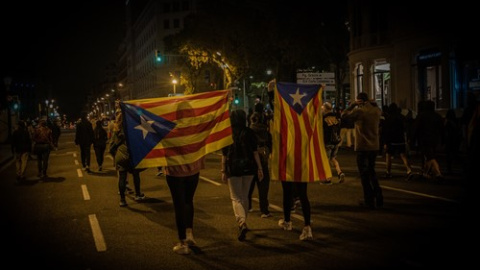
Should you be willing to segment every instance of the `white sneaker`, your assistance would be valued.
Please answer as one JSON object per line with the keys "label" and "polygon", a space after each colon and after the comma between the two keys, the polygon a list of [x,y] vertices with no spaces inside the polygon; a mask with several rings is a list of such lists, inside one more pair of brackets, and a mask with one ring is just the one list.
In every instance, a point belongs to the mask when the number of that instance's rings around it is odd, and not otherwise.
{"label": "white sneaker", "polygon": [[173,251],[178,254],[185,255],[190,254],[190,250],[187,244],[183,243],[179,243],[173,247]]}
{"label": "white sneaker", "polygon": [[291,231],[292,229],[292,224],[291,220],[290,222],[285,222],[285,220],[284,219],[280,219],[278,223],[278,225],[284,229],[284,230]]}
{"label": "white sneaker", "polygon": [[305,226],[302,231],[302,233],[299,238],[299,239],[303,241],[304,240],[313,240],[313,236],[312,231],[310,226]]}

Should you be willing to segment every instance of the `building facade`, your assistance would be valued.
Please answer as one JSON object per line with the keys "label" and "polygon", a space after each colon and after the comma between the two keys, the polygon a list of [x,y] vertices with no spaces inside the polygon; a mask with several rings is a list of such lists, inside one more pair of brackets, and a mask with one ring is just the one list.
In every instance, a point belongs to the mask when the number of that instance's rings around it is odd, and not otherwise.
{"label": "building facade", "polygon": [[179,70],[175,56],[166,54],[164,37],[177,33],[183,29],[185,17],[196,10],[196,0],[157,0],[139,1],[131,0],[126,3],[126,33],[125,40],[119,49],[119,82],[123,86],[118,88],[120,98],[126,100],[168,96],[174,93],[182,93],[181,86],[174,83],[174,79],[179,79]]}
{"label": "building facade", "polygon": [[454,4],[443,7],[436,5],[422,7],[411,1],[353,1],[349,2],[350,45],[349,60],[351,89],[350,93],[353,99],[359,92],[365,91],[381,106],[388,105],[393,102],[403,109],[410,109],[416,112],[418,102],[422,100],[433,100],[436,104],[437,110],[444,111],[451,108],[460,110],[465,106],[467,92],[478,92],[474,82],[478,80],[479,61],[478,52],[470,45],[469,38],[464,30],[472,26],[473,18],[467,7]]}

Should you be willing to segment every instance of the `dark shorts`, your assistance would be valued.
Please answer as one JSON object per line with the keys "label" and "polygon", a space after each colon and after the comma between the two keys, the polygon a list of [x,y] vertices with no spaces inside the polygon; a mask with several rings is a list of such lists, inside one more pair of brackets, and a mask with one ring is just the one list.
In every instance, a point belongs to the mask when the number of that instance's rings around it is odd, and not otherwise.
{"label": "dark shorts", "polygon": [[405,154],[406,152],[406,144],[404,143],[400,143],[402,144],[387,144],[387,147],[386,152],[391,155],[402,154],[402,153]]}
{"label": "dark shorts", "polygon": [[331,158],[336,158],[339,148],[339,144],[335,145],[325,145],[326,153],[329,160],[333,159]]}

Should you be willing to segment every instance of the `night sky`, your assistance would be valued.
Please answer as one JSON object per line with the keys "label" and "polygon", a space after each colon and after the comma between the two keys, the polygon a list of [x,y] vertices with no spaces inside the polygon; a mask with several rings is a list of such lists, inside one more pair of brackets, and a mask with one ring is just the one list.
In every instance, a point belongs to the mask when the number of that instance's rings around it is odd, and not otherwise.
{"label": "night sky", "polygon": [[125,13],[124,0],[102,0],[85,2],[69,1],[62,1],[57,4],[47,1],[4,1],[0,18],[0,31],[2,43],[1,49],[0,72],[3,81],[3,76],[23,73],[32,74],[41,80],[52,89],[52,97],[58,101],[58,105],[63,113],[77,115],[82,108],[87,92],[101,81],[103,76],[105,67],[115,60],[117,49],[124,36],[125,28]]}

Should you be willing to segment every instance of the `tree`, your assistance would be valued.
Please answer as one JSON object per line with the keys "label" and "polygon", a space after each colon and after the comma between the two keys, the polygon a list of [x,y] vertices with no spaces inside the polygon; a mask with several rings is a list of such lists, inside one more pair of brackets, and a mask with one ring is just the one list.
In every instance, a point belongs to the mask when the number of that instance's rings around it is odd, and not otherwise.
{"label": "tree", "polygon": [[[227,1],[221,0],[204,1],[203,8],[186,19],[184,31],[170,37],[165,41],[168,50],[177,50],[186,46],[194,51],[200,50],[210,58],[204,62],[204,67],[210,65],[220,74],[225,70],[227,86],[248,75],[259,79],[263,78],[267,68],[272,68],[275,77],[281,81],[296,81],[296,70],[313,67],[319,70],[330,70],[330,64],[339,68],[339,73],[343,73],[344,67],[348,66],[346,56],[348,52],[348,33],[345,27],[345,16],[340,14],[347,12],[345,1],[335,1],[323,4],[324,9],[318,9],[315,4],[300,0],[294,3],[286,4],[271,0],[244,1],[234,0]],[[228,64],[228,70],[221,68]]]}

